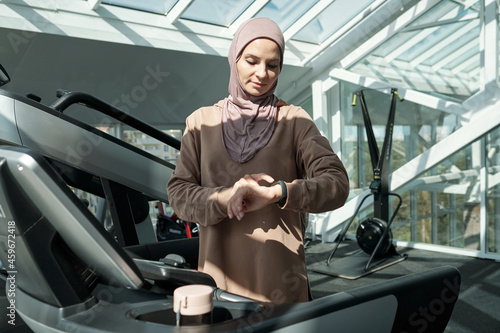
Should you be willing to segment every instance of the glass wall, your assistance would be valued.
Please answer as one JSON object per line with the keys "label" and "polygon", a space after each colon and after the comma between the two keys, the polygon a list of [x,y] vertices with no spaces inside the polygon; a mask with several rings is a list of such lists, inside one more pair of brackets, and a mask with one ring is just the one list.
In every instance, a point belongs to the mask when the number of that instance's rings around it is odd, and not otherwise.
{"label": "glass wall", "polygon": [[[167,145],[154,138],[151,137],[137,130],[123,130],[123,140],[159,158],[169,162],[176,165],[177,158],[179,154],[178,150]],[[172,129],[170,130],[164,130],[165,133],[181,141],[182,131],[179,129]]]}
{"label": "glass wall", "polygon": [[489,134],[486,139],[486,149],[485,153],[486,157],[487,175],[486,197],[487,209],[487,219],[488,223],[487,234],[487,252],[494,253],[500,253],[500,129],[497,129]]}
{"label": "glass wall", "polygon": [[405,187],[409,189],[402,193],[405,203],[401,208],[395,220],[393,230],[394,238],[400,240],[454,247],[471,250],[480,250],[480,212],[481,208],[480,191],[480,177],[481,161],[474,158],[477,154],[481,155],[481,141],[469,145],[413,181]]}

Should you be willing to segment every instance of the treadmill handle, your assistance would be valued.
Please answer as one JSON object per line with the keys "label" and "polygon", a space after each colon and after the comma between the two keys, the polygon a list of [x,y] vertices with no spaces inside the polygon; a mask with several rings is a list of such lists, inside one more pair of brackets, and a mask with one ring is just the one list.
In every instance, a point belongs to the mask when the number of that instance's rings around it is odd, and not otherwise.
{"label": "treadmill handle", "polygon": [[169,135],[142,121],[99,99],[87,93],[81,92],[71,92],[60,89],[57,89],[57,96],[61,97],[53,103],[50,107],[62,113],[66,109],[70,106],[77,103],[96,110],[120,121],[178,150],[180,150],[181,142],[173,136]]}
{"label": "treadmill handle", "polygon": [[215,288],[213,294],[213,299],[217,301],[239,302],[250,303],[257,303],[257,301],[249,298],[231,293],[224,290],[223,289]]}

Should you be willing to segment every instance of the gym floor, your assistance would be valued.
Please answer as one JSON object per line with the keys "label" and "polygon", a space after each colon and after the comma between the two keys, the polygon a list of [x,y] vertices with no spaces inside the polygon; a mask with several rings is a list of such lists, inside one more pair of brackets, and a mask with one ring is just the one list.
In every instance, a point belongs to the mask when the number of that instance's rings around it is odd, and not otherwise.
{"label": "gym floor", "polygon": [[[317,299],[331,294],[391,279],[400,276],[420,272],[447,265],[456,267],[460,271],[462,279],[459,297],[447,328],[445,332],[460,333],[467,333],[476,332],[480,333],[495,332],[500,332],[500,263],[495,261],[415,249],[397,248],[397,252],[402,255],[407,255],[407,259],[356,279],[348,279],[316,272],[313,268],[318,267],[318,263],[325,263],[334,247],[334,243],[323,243],[319,241],[306,243],[306,258],[308,265],[310,282],[313,298]],[[351,240],[345,240],[340,245],[330,262],[330,266],[336,261],[358,254],[359,248],[356,242]]]}

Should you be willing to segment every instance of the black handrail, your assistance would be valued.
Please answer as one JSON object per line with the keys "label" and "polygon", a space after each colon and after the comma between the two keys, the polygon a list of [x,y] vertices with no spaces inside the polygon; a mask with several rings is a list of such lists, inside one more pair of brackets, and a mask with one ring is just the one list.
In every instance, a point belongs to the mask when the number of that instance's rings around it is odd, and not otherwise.
{"label": "black handrail", "polygon": [[170,146],[180,151],[181,142],[177,139],[136,118],[105,102],[87,93],[81,92],[71,92],[59,89],[56,96],[61,97],[53,103],[50,107],[62,113],[70,106],[74,104],[81,104],[85,106],[96,110],[120,121]]}
{"label": "black handrail", "polygon": [[7,72],[1,64],[0,65],[0,86],[2,86],[7,83],[10,82],[10,78]]}

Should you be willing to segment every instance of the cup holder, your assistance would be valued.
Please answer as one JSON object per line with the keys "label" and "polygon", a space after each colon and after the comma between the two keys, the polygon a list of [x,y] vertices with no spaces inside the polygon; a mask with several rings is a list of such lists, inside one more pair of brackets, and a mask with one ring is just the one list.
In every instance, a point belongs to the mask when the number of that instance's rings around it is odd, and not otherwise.
{"label": "cup holder", "polygon": [[[261,306],[255,303],[221,302],[215,300],[212,315],[212,324],[215,324],[244,317],[262,310]],[[173,310],[172,304],[164,304],[161,306],[156,305],[146,306],[134,309],[128,314],[133,318],[137,320],[151,322],[166,325],[176,326],[176,314]]]}

